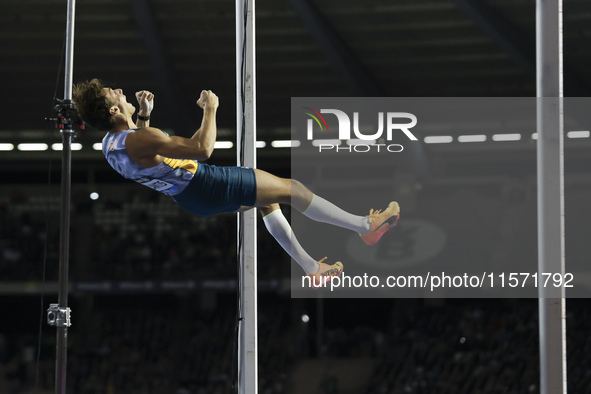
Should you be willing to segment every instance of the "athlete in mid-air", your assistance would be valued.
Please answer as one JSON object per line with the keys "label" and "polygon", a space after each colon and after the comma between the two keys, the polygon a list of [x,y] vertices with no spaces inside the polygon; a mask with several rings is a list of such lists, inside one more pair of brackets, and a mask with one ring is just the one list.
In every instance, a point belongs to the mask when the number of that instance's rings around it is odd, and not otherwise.
{"label": "athlete in mid-air", "polygon": [[200,162],[211,158],[217,133],[216,114],[219,103],[218,97],[211,91],[202,91],[196,104],[204,110],[201,126],[191,138],[169,135],[159,129],[149,126],[150,114],[154,105],[154,95],[147,91],[138,91],[136,97],[140,108],[135,123],[133,117],[136,107],[128,102],[121,89],[106,87],[98,78],[78,84],[74,89],[74,99],[81,118],[92,127],[108,132],[103,139],[103,152],[110,165],[123,176],[172,197],[177,204],[196,215],[207,216],[222,212],[234,212],[255,207],[261,211],[266,228],[284,249],[303,269],[310,276],[313,287],[320,287],[342,272],[344,266],[338,261],[331,265],[325,263],[326,257],[317,261],[307,254],[297,240],[280,209],[279,203],[289,204],[306,216],[316,221],[327,223],[357,232],[365,243],[373,245],[396,223],[400,215],[399,204],[392,200],[384,211],[370,210],[369,216],[359,216],[348,213],[313,193],[296,180],[280,178],[262,170],[239,167],[220,167]]}

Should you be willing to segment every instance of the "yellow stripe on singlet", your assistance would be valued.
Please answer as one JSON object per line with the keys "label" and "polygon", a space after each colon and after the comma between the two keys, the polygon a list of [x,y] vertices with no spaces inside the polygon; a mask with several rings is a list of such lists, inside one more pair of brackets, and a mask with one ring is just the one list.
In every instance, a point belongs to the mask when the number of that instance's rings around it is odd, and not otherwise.
{"label": "yellow stripe on singlet", "polygon": [[195,174],[198,166],[198,162],[191,160],[184,159],[182,160],[180,159],[164,158],[163,162],[173,168],[182,168],[186,170]]}

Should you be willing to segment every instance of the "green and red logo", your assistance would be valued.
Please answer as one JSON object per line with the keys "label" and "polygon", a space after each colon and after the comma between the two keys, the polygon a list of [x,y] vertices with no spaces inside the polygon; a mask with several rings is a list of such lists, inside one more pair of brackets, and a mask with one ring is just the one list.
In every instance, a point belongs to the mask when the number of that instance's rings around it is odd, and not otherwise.
{"label": "green and red logo", "polygon": [[[381,146],[386,147],[389,152],[400,152],[404,148],[399,144],[391,144],[391,145],[376,143],[383,135],[385,131],[386,141],[392,141],[394,132],[401,131],[412,141],[418,140],[410,130],[413,127],[417,124],[417,119],[414,114],[405,112],[378,112],[378,129],[369,133],[361,133],[359,125],[359,112],[352,112],[352,122],[349,115],[344,111],[337,109],[321,109],[317,111],[309,107],[301,107],[307,110],[303,112],[309,117],[307,120],[307,140],[314,141],[314,122],[317,124],[321,132],[329,132],[328,123],[322,114],[331,114],[335,116],[338,123],[338,140],[343,141],[347,141],[348,147],[339,147],[338,145],[316,141],[320,151],[333,149],[360,152],[366,152],[370,150],[374,147],[379,151]],[[326,133],[321,137],[326,138]]]}

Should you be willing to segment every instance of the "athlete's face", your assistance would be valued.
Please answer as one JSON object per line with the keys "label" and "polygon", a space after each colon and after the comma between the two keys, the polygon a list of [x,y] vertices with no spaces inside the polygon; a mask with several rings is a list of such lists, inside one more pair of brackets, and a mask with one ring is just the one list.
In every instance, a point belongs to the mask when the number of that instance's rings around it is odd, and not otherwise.
{"label": "athlete's face", "polygon": [[126,97],[120,88],[116,89],[106,87],[102,89],[106,98],[111,102],[113,106],[118,107],[122,112],[128,110],[126,111],[131,111],[132,114],[135,110],[135,107],[131,104],[126,102]]}

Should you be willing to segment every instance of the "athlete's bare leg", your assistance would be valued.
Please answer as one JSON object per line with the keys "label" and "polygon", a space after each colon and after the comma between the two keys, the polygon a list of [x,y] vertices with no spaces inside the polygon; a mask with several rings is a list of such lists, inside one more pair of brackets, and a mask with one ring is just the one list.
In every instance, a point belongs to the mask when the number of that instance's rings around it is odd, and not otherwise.
{"label": "athlete's bare leg", "polygon": [[271,204],[264,206],[259,207],[247,206],[242,206],[235,212],[242,212],[247,211],[254,208],[258,209],[262,216],[263,217],[278,209],[280,209],[280,205],[277,203],[273,203],[275,204]]}
{"label": "athlete's bare leg", "polygon": [[[265,205],[267,206],[256,207],[261,213],[262,217],[266,216],[272,212],[278,209],[280,209],[280,205],[277,203],[272,203],[274,204]],[[242,206],[235,212],[242,212],[255,208],[255,207],[246,206]]]}
{"label": "athlete's bare leg", "polygon": [[254,169],[257,185],[257,194],[255,206],[259,207],[264,207],[276,203],[284,203],[292,205],[297,210],[302,212],[306,210],[309,206],[313,196],[312,192],[298,181],[291,179],[281,178],[262,170]]}

